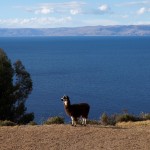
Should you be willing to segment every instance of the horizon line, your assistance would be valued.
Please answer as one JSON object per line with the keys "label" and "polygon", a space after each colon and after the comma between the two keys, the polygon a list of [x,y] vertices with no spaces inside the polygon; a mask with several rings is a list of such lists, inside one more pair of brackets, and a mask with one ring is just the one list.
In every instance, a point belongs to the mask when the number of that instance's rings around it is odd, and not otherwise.
{"label": "horizon line", "polygon": [[119,25],[94,25],[96,26],[92,25],[94,26],[91,25],[87,26],[89,25],[85,26],[84,26],[70,27],[72,26],[68,27],[70,26],[66,27],[68,26],[64,27],[63,26],[61,27],[0,27],[0,29],[49,29],[64,28],[76,28],[91,27],[98,27],[98,26],[102,27],[106,27],[119,26],[150,26],[150,24],[141,24],[133,25],[135,24],[125,25],[121,25],[117,24]]}

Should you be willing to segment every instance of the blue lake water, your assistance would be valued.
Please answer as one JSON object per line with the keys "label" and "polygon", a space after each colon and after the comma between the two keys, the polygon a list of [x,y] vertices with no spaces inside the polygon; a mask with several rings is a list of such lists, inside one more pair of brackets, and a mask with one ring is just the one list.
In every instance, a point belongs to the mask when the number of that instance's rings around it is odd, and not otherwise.
{"label": "blue lake water", "polygon": [[19,59],[22,61],[27,70],[31,75],[33,82],[33,90],[27,101],[26,105],[29,112],[35,112],[35,120],[39,123],[51,116],[61,115],[65,117],[68,122],[68,118],[65,113],[63,105],[60,99],[64,94],[69,95],[72,103],[84,102],[88,102],[91,106],[89,119],[98,119],[103,112],[109,113],[108,114],[121,112],[125,109],[131,113],[138,114],[141,112],[150,112],[150,37],[26,37],[18,38],[12,37],[14,38],[0,38],[0,47],[5,50],[12,63]]}

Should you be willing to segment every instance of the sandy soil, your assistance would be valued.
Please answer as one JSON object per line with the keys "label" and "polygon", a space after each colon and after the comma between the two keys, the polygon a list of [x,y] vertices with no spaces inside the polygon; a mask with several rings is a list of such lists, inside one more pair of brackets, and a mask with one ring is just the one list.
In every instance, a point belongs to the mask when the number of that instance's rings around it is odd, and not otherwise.
{"label": "sandy soil", "polygon": [[0,150],[150,150],[150,126],[137,126],[127,127],[129,126],[121,127],[108,127],[97,125],[88,125],[85,127],[78,125],[77,127],[73,127],[69,125],[42,125],[40,126],[26,126],[4,127],[0,127]]}

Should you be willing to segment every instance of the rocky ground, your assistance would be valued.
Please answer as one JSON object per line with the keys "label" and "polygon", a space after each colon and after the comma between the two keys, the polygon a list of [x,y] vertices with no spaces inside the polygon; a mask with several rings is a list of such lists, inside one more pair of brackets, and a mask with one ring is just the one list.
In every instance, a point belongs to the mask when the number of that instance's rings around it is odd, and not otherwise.
{"label": "rocky ground", "polygon": [[0,127],[0,150],[150,150],[150,125],[143,124],[143,125],[120,124],[116,126],[110,126],[92,125],[88,125],[85,127],[78,125],[77,127],[73,127],[69,125],[52,125],[24,126],[4,127]]}

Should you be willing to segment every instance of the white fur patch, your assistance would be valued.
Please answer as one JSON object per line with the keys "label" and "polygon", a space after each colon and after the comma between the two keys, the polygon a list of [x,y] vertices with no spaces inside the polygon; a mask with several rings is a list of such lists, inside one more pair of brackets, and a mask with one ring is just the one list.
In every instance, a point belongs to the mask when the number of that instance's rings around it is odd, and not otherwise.
{"label": "white fur patch", "polygon": [[86,125],[86,118],[82,118],[82,124],[85,125]]}
{"label": "white fur patch", "polygon": [[76,126],[77,124],[77,123],[73,117],[71,115],[72,125],[72,126]]}
{"label": "white fur patch", "polygon": [[64,105],[67,106],[68,105],[67,101],[64,101]]}
{"label": "white fur patch", "polygon": [[71,115],[72,125],[74,125],[74,120],[72,116]]}

